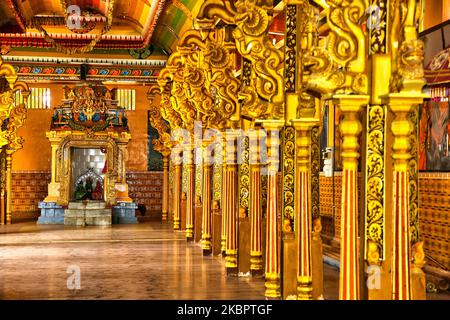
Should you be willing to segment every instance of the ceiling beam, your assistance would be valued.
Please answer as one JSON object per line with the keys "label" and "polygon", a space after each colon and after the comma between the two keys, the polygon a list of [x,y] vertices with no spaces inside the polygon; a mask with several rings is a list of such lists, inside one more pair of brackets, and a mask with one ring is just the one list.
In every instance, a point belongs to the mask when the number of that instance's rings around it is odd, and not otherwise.
{"label": "ceiling beam", "polygon": [[7,2],[14,15],[17,22],[19,26],[23,32],[26,32],[26,21],[18,8],[17,3],[16,4],[15,0],[7,0]]}

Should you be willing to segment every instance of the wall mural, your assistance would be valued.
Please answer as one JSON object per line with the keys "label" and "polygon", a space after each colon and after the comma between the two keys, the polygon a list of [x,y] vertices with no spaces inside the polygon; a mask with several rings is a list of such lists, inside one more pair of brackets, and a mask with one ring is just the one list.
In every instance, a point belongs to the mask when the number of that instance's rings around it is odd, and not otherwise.
{"label": "wall mural", "polygon": [[450,135],[449,111],[450,105],[448,101],[431,101],[426,101],[420,109],[419,136],[420,143],[419,146],[419,170],[424,171],[450,171],[449,133]]}
{"label": "wall mural", "polygon": [[[151,126],[150,121],[151,120],[148,120],[148,134],[147,138],[148,146],[148,171],[162,171],[163,169],[162,154],[154,150],[154,145],[153,147],[152,141],[159,138],[159,135],[156,129]],[[151,119],[150,118],[150,114],[148,114],[147,119]]]}

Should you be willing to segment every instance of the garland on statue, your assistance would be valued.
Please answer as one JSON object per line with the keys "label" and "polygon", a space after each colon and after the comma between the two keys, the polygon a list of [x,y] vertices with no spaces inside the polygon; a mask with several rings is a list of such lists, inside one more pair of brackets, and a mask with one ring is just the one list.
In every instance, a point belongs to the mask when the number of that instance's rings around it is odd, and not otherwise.
{"label": "garland on statue", "polygon": [[[107,22],[100,33],[88,44],[82,47],[76,48],[71,48],[65,47],[56,42],[39,23],[35,20],[31,22],[31,27],[38,29],[38,31],[44,34],[44,39],[48,42],[60,52],[71,55],[73,54],[86,53],[92,51],[96,45],[106,33],[108,33],[111,28],[112,24],[114,7],[115,7],[115,0],[110,0],[108,5],[107,12]],[[67,4],[65,0],[60,0],[60,4],[64,11],[65,21],[68,21],[69,15],[66,9],[64,8],[68,8]]]}

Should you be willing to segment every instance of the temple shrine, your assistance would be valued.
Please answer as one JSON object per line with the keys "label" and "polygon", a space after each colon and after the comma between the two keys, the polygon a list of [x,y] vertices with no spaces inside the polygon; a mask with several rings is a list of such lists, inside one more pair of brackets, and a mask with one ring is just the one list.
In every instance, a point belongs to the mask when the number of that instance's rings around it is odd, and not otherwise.
{"label": "temple shrine", "polygon": [[[0,9],[0,300],[51,299],[205,300],[450,300],[450,0],[1,0]],[[180,312],[205,311],[186,304]]]}

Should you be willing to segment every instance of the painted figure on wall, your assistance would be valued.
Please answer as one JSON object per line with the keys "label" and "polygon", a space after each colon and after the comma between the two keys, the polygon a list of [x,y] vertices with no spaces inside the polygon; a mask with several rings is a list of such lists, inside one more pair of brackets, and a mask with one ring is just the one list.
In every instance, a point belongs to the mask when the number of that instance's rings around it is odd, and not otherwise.
{"label": "painted figure on wall", "polygon": [[428,147],[429,143],[429,128],[431,125],[429,113],[428,107],[429,109],[428,103],[424,103],[423,107],[419,108],[419,165],[419,170],[424,171],[426,170],[426,151]]}
{"label": "painted figure on wall", "polygon": [[423,104],[420,116],[420,131],[419,136],[420,140],[419,153],[419,169],[429,171],[450,171],[449,134],[448,130],[449,120],[449,103],[445,101],[428,101]]}

